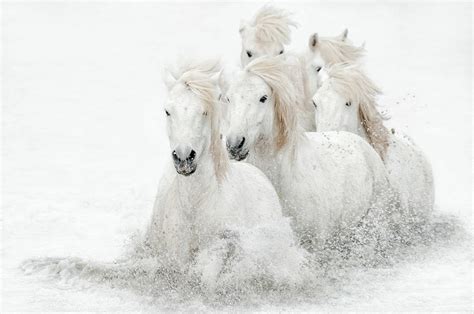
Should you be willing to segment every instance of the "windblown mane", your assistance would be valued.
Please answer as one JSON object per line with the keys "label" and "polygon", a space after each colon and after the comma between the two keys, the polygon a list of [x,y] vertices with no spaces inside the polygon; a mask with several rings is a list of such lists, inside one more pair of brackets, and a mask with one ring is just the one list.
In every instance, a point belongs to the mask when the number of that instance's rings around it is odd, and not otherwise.
{"label": "windblown mane", "polygon": [[258,11],[249,24],[250,26],[255,28],[257,38],[263,42],[274,42],[287,45],[291,42],[291,26],[296,27],[297,23],[293,21],[290,17],[291,14],[281,9],[269,5],[265,5]]}
{"label": "windblown mane", "polygon": [[215,174],[219,181],[224,178],[229,164],[227,153],[222,144],[220,137],[220,116],[218,103],[218,94],[216,82],[211,76],[217,73],[220,69],[219,63],[214,61],[205,61],[207,62],[193,63],[189,62],[181,65],[172,74],[178,78],[177,83],[183,83],[191,91],[203,101],[207,114],[211,122],[211,139],[210,148],[214,163]]}
{"label": "windblown mane", "polygon": [[301,102],[304,102],[304,96],[297,93],[294,84],[289,78],[288,71],[290,71],[288,64],[284,63],[283,59],[278,57],[265,57],[257,58],[246,66],[245,70],[258,76],[264,80],[272,90],[274,99],[275,107],[274,123],[277,133],[275,140],[277,150],[288,144],[292,144],[298,132],[298,128],[295,106],[302,106]]}
{"label": "windblown mane", "polygon": [[359,47],[354,45],[346,40],[345,42],[338,37],[323,37],[318,41],[317,45],[325,62],[329,65],[346,62],[349,63],[354,63],[359,61],[365,54],[365,49],[363,45]]}
{"label": "windblown mane", "polygon": [[366,132],[370,143],[380,156],[384,160],[389,143],[389,132],[383,124],[384,117],[377,109],[376,97],[382,92],[379,89],[357,65],[344,63],[338,63],[329,68],[329,74],[332,86],[337,92],[346,97],[351,101],[359,104],[359,115],[361,123]]}

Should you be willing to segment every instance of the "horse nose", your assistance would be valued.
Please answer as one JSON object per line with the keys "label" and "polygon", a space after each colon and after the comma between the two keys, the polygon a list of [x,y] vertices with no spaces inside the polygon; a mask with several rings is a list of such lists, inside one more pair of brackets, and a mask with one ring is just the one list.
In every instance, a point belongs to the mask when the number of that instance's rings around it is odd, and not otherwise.
{"label": "horse nose", "polygon": [[185,161],[190,162],[194,161],[196,154],[195,150],[191,149],[188,145],[187,147],[178,147],[172,152],[172,156],[175,163],[181,163]]}
{"label": "horse nose", "polygon": [[233,137],[229,137],[226,142],[227,149],[230,151],[234,151],[236,152],[240,151],[243,147],[245,142],[245,137],[235,136]]}

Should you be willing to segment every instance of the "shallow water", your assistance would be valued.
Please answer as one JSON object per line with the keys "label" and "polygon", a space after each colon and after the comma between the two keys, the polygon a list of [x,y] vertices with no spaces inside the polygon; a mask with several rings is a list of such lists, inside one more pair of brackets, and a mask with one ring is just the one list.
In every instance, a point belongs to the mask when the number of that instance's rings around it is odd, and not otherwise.
{"label": "shallow water", "polygon": [[25,261],[20,267],[23,272],[35,280],[39,279],[54,285],[60,282],[64,290],[89,289],[96,284],[106,289],[121,290],[132,293],[148,306],[160,308],[164,305],[170,309],[183,308],[193,304],[199,304],[204,308],[217,310],[232,306],[243,308],[260,308],[270,305],[274,307],[291,307],[303,304],[319,306],[340,305],[347,296],[353,297],[365,289],[367,284],[382,281],[393,275],[396,270],[404,265],[436,256],[438,252],[445,250],[468,249],[471,238],[454,216],[436,214],[432,220],[421,225],[411,226],[411,231],[405,235],[404,241],[393,242],[382,250],[358,242],[336,239],[322,249],[313,251],[310,255],[304,273],[305,280],[294,285],[275,285],[271,278],[259,277],[244,281],[235,280],[221,284],[216,291],[209,292],[192,276],[164,266],[156,256],[151,256],[139,246],[134,245],[128,254],[117,261],[110,263],[91,262],[78,258],[44,258]]}

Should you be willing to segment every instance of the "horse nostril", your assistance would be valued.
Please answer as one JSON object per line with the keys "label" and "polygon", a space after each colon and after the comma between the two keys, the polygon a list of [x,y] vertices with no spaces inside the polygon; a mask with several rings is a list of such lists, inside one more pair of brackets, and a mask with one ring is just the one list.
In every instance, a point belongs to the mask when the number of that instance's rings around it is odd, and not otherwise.
{"label": "horse nostril", "polygon": [[172,153],[173,160],[176,162],[180,161],[180,159],[176,152],[176,151],[175,149]]}
{"label": "horse nostril", "polygon": [[187,159],[191,161],[193,161],[196,155],[196,153],[193,149],[190,153],[190,154]]}
{"label": "horse nostril", "polygon": [[237,148],[240,149],[242,148],[245,142],[245,137],[243,137],[241,142],[240,143]]}
{"label": "horse nostril", "polygon": [[180,159],[177,154],[175,149],[172,153],[172,157],[175,162],[181,161],[180,160]]}

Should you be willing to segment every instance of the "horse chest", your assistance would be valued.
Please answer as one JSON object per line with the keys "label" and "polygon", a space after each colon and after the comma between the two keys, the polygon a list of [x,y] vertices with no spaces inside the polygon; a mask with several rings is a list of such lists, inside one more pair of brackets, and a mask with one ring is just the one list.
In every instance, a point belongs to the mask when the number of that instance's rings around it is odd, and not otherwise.
{"label": "horse chest", "polygon": [[249,156],[248,162],[256,167],[261,170],[270,181],[279,195],[280,195],[281,174],[281,156],[271,153],[264,151],[262,152],[258,152],[254,155]]}

